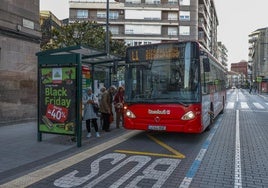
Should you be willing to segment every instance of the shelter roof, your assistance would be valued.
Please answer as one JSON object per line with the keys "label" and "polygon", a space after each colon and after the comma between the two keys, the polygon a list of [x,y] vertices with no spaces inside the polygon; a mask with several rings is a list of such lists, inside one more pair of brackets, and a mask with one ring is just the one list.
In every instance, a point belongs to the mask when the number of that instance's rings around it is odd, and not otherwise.
{"label": "shelter roof", "polygon": [[92,48],[79,45],[77,46],[73,46],[55,49],[43,51],[36,54],[38,56],[51,56],[55,55],[74,54],[80,54],[81,56],[81,63],[83,63],[93,65],[97,65],[101,64],[107,67],[113,66],[113,62],[119,62],[121,65],[124,64],[124,58],[122,57],[117,56],[109,54],[108,54],[105,52]]}

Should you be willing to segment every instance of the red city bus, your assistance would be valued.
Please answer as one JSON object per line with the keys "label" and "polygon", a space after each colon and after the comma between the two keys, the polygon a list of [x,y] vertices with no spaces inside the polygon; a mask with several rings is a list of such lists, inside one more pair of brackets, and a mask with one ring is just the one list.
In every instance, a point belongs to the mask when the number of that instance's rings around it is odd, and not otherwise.
{"label": "red city bus", "polygon": [[128,47],[126,53],[125,93],[124,118],[124,126],[126,129],[145,130],[151,130],[171,132],[200,133],[204,131],[213,121],[216,116],[224,111],[226,96],[226,72],[223,66],[204,49],[198,42],[187,41],[185,42],[177,42],[153,44],[140,46]]}

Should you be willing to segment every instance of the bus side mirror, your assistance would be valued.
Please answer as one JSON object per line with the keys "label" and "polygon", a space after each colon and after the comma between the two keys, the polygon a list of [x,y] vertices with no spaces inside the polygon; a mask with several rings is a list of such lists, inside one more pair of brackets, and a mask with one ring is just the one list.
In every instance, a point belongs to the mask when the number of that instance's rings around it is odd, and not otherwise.
{"label": "bus side mirror", "polygon": [[208,58],[204,58],[203,61],[203,66],[204,72],[210,72],[210,63]]}

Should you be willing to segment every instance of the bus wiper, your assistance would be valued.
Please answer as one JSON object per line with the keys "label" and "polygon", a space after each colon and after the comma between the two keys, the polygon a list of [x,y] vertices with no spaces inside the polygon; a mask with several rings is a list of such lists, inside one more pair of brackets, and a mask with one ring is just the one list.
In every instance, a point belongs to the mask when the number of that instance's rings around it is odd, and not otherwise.
{"label": "bus wiper", "polygon": [[124,102],[134,104],[141,103],[150,103],[153,101],[139,99],[135,99],[135,100],[126,101]]}
{"label": "bus wiper", "polygon": [[186,107],[190,106],[189,105],[179,100],[181,98],[177,97],[173,97],[172,99],[176,99],[176,102]]}
{"label": "bus wiper", "polygon": [[169,99],[176,99],[176,102],[186,107],[190,106],[189,105],[178,100],[179,99],[181,99],[179,97],[175,97],[171,98],[166,97],[164,98],[152,98],[152,100],[156,100]]}

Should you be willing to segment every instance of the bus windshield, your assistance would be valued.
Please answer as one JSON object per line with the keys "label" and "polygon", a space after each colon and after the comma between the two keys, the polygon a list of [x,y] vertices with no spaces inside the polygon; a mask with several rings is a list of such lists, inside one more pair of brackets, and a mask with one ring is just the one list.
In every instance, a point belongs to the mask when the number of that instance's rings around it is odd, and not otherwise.
{"label": "bus windshield", "polygon": [[[125,98],[126,102],[159,103],[180,103],[184,105],[191,103],[200,102],[200,84],[199,80],[200,76],[199,59],[197,57],[198,52],[197,47],[195,47],[193,43],[187,42],[189,43],[170,44],[158,46],[153,46],[153,57],[152,54],[152,49],[148,46],[141,48],[137,48],[138,50],[137,56],[142,53],[151,53],[151,54],[145,54],[145,59],[141,55],[135,59],[137,61],[127,62],[126,77],[126,83]],[[168,49],[172,48],[172,52],[168,51]],[[176,50],[180,53],[177,53],[173,50]],[[126,54],[134,54],[129,52]]]}

